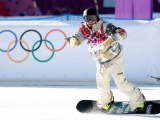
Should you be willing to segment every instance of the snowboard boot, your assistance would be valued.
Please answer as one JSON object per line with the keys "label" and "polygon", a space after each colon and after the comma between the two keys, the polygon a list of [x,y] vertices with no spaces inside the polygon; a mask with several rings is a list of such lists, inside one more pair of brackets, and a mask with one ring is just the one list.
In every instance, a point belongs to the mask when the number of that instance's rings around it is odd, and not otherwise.
{"label": "snowboard boot", "polygon": [[[137,107],[134,111],[136,114],[145,114],[146,112],[146,105],[147,107],[146,102],[144,102],[144,103]],[[144,100],[145,98],[145,96],[143,95]],[[139,88],[139,90],[140,90],[140,89]]]}
{"label": "snowboard boot", "polygon": [[101,110],[103,110],[108,111],[114,103],[114,96],[112,100],[112,101],[107,104],[103,106],[102,106]]}
{"label": "snowboard boot", "polygon": [[145,114],[146,108],[146,102],[144,102],[144,103],[137,107],[134,111],[136,114]]}

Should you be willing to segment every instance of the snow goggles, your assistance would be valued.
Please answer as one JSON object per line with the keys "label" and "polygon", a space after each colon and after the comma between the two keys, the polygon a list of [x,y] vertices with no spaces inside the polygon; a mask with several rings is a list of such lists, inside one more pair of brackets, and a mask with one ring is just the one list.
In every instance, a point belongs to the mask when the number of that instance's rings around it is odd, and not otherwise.
{"label": "snow goggles", "polygon": [[87,15],[86,17],[85,15],[85,20],[86,22],[93,21],[97,21],[97,16],[95,15]]}

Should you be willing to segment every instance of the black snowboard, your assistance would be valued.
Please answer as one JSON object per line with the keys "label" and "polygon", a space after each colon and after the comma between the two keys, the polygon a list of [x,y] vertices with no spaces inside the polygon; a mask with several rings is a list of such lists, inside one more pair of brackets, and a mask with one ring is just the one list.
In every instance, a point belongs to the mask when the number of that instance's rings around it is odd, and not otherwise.
{"label": "black snowboard", "polygon": [[[96,101],[94,100],[82,100],[80,101],[79,101],[76,107],[77,110],[82,113],[92,113],[103,114],[101,113],[106,114],[132,114],[134,113],[130,112],[131,110],[130,106],[130,102],[128,101],[115,101],[114,103],[108,111],[99,109],[96,104]],[[160,100],[155,100],[151,101],[147,101],[146,103],[147,105],[146,109],[146,113],[144,114],[159,114],[160,112]]]}

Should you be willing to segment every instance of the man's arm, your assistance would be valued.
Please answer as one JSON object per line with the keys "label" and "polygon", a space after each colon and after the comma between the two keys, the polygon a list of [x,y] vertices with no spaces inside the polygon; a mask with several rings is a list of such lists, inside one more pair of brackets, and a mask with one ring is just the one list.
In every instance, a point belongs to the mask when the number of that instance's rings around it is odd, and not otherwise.
{"label": "man's arm", "polygon": [[112,23],[110,23],[104,22],[103,27],[104,32],[108,38],[104,41],[102,42],[101,46],[100,53],[104,54],[108,49],[113,42],[114,45],[114,42],[119,42],[119,40],[125,39],[127,36],[127,34],[125,30],[119,27],[114,26]]}
{"label": "man's arm", "polygon": [[71,47],[75,47],[79,45],[85,40],[86,40],[86,39],[83,34],[82,31],[83,24],[82,26],[82,24],[84,23],[81,23],[79,29],[79,30],[74,36],[65,38],[65,39],[67,42]]}
{"label": "man's arm", "polygon": [[112,36],[112,37],[114,41],[118,41],[126,38],[127,36],[127,34],[125,30],[119,27],[114,26],[112,23],[105,23],[104,27],[104,31],[107,35],[108,36]]}

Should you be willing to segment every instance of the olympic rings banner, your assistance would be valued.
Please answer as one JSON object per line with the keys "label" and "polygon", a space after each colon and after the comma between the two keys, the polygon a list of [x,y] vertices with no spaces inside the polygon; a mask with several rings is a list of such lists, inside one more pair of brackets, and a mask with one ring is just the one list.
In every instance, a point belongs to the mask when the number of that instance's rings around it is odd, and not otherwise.
{"label": "olympic rings banner", "polygon": [[[40,21],[33,21],[33,25],[31,21],[28,22],[24,21],[25,24],[23,25],[22,21],[7,21],[9,22],[2,21],[0,24],[1,25],[0,32],[0,81],[23,81],[45,81],[54,81],[54,84],[59,83],[63,80],[64,81],[83,81],[89,78],[94,75],[95,66],[87,51],[88,47],[85,43],[78,47],[72,48],[67,45],[65,41],[65,37],[74,35],[74,34],[78,29],[79,26],[75,26],[75,25],[57,22],[52,23],[52,21],[48,21],[47,24]],[[89,65],[92,70],[84,69],[84,65],[85,66]],[[67,84],[69,82],[62,82]],[[90,65],[93,64],[93,66]]]}
{"label": "olympic rings banner", "polygon": [[[4,52],[7,53],[8,57],[11,61],[19,63],[20,62],[24,62],[28,57],[30,52],[31,53],[32,53],[33,58],[37,61],[40,62],[47,62],[52,59],[52,58],[54,55],[54,53],[59,51],[63,50],[66,45],[66,42],[64,40],[65,38],[66,37],[67,37],[64,31],[59,29],[53,29],[47,32],[45,36],[44,35],[44,39],[42,36],[40,32],[36,30],[32,29],[30,29],[25,31],[20,35],[19,39],[16,33],[14,31],[10,30],[2,30],[0,33],[0,35],[5,34],[7,34],[9,36],[13,36],[14,38],[14,40],[10,43],[9,44],[6,50],[1,48],[0,47],[0,52]],[[55,49],[53,44],[49,39],[48,41],[48,36],[52,33],[54,32],[60,32],[64,37],[64,38],[62,38],[61,42],[64,42],[62,46],[60,48],[56,49]],[[44,60],[41,60],[36,57],[35,52],[36,51],[40,48],[43,43],[45,44],[47,50],[52,51],[52,53],[50,57]],[[23,59],[19,60],[15,60],[15,59],[11,57],[10,52],[13,52],[17,45],[20,45],[22,49],[22,50],[26,51],[26,55]],[[29,46],[25,40],[24,41],[23,36],[27,36],[27,32],[28,34],[29,32],[33,32],[33,33],[38,35],[39,37],[39,39],[32,45],[34,46]],[[51,47],[50,48],[48,44],[50,44]],[[38,45],[36,48],[35,46],[38,44]],[[12,43],[13,45],[11,48]],[[53,39],[55,39],[54,36]],[[26,48],[24,46],[25,44]],[[17,44],[18,43],[20,44]]]}

